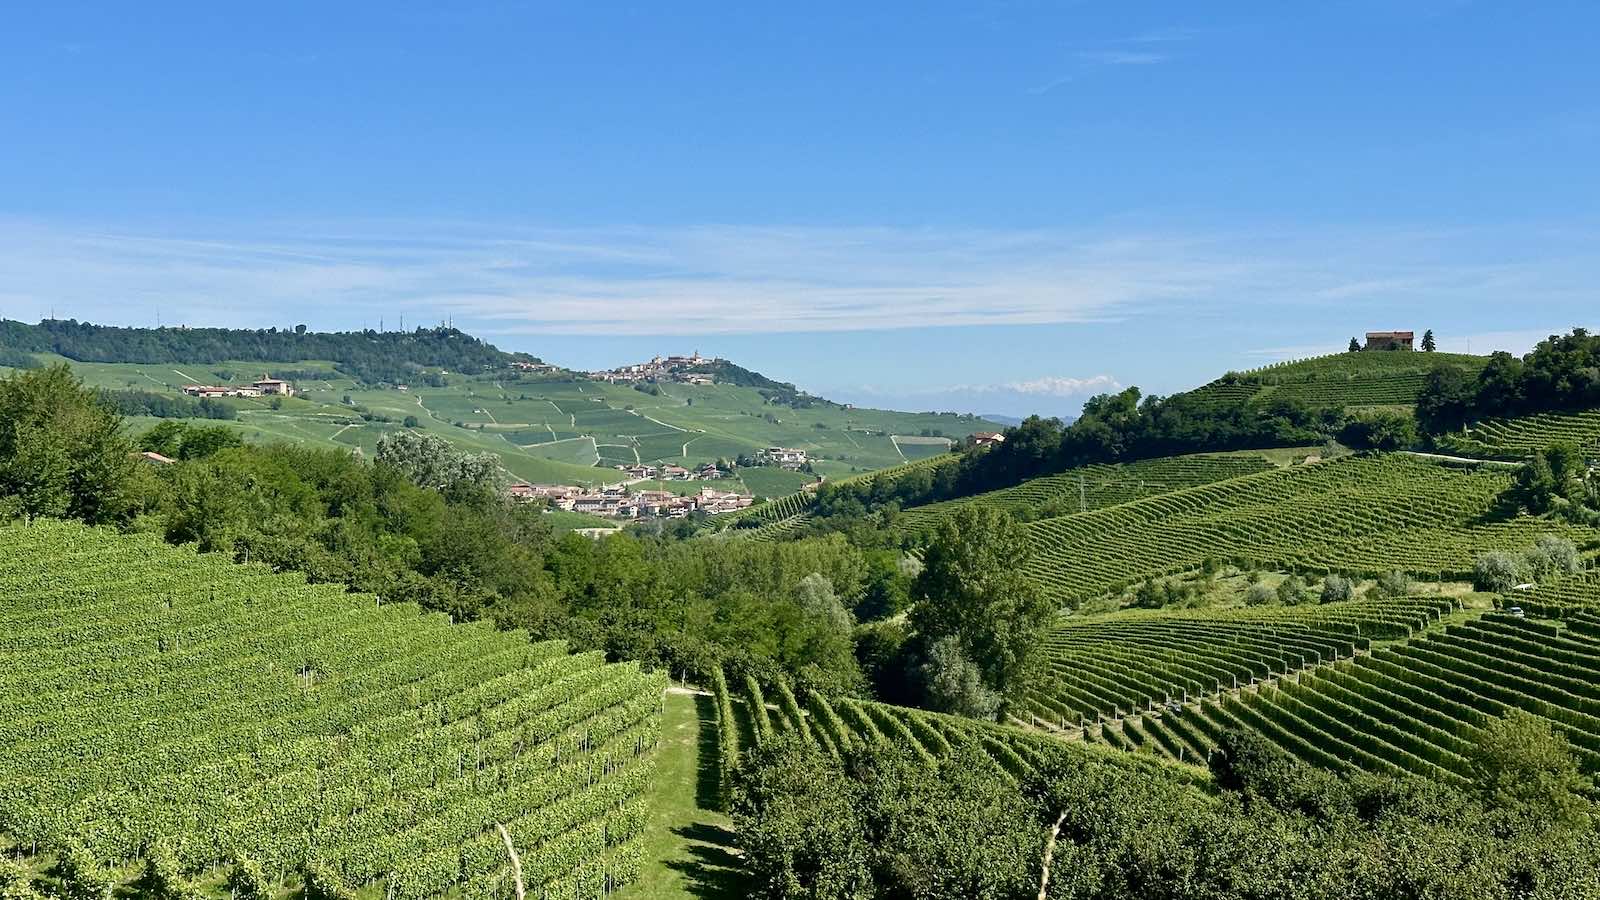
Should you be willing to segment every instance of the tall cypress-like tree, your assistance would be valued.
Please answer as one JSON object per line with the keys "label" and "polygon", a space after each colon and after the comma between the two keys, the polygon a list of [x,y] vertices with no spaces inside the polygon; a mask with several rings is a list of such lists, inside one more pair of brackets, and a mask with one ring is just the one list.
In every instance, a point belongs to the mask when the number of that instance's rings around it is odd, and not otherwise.
{"label": "tall cypress-like tree", "polygon": [[1359,352],[1361,347],[1357,339],[1353,335],[1350,339],[1347,350],[1352,353]]}
{"label": "tall cypress-like tree", "polygon": [[1423,335],[1421,347],[1422,351],[1431,353],[1436,351],[1436,343],[1433,331],[1429,328]]}

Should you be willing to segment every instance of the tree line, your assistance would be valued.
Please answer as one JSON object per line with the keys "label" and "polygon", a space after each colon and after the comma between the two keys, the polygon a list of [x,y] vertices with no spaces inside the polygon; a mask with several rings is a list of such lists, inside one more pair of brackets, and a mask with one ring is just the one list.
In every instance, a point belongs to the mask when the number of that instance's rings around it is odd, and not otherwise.
{"label": "tree line", "polygon": [[1456,368],[1443,367],[1431,373],[1417,403],[1417,419],[1432,434],[1458,430],[1470,422],[1484,418],[1523,415],[1540,412],[1585,409],[1600,406],[1600,336],[1590,335],[1584,328],[1576,328],[1568,335],[1551,335],[1521,358],[1502,350],[1491,355],[1488,364],[1474,377]]}
{"label": "tree line", "polygon": [[349,377],[368,383],[405,383],[425,367],[468,373],[503,367],[513,360],[534,360],[523,354],[507,354],[470,335],[450,327],[419,328],[413,331],[311,332],[302,324],[291,329],[139,328],[98,325],[71,320],[48,319],[35,324],[0,319],[0,347],[11,353],[53,353],[76,361],[95,362],[216,364],[234,360],[269,360],[273,361],[330,360]]}

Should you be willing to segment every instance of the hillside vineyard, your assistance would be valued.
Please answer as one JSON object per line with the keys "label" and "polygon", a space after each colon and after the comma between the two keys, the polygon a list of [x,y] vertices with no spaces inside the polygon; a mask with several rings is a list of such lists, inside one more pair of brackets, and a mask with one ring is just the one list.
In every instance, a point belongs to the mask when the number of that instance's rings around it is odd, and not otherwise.
{"label": "hillside vineyard", "polygon": [[1595,529],[1550,521],[1496,515],[1497,498],[1512,482],[1512,474],[1498,469],[1453,467],[1413,457],[1356,455],[1327,462],[1272,471],[1184,489],[1099,510],[1038,521],[1026,525],[1036,553],[1027,571],[1055,598],[1066,604],[1094,598],[1142,580],[1196,570],[1208,558],[1256,567],[1320,574],[1336,572],[1376,575],[1396,569],[1423,576],[1468,577],[1477,553],[1529,545],[1542,533],[1570,536],[1581,545],[1595,540]]}
{"label": "hillside vineyard", "polygon": [[42,522],[0,529],[0,761],[2,826],[21,849],[58,848],[115,868],[163,848],[188,872],[259,866],[275,884],[299,875],[302,864],[346,885],[380,884],[387,897],[432,896],[462,885],[479,894],[510,894],[507,839],[517,848],[528,889],[552,895],[594,894],[638,870],[644,787],[652,771],[664,681],[628,665],[606,665],[598,654],[569,655],[560,642],[530,643],[525,634],[450,623],[447,617],[250,566],[74,524]]}

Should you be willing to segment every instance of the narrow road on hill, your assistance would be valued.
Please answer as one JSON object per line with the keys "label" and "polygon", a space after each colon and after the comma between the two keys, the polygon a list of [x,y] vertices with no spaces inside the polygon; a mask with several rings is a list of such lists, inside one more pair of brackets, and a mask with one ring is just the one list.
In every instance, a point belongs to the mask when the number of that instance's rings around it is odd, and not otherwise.
{"label": "narrow road on hill", "polygon": [[1521,463],[1499,460],[1482,459],[1416,451],[1398,451],[1404,454],[1422,458],[1479,465],[1486,465],[1510,468],[1520,468]]}

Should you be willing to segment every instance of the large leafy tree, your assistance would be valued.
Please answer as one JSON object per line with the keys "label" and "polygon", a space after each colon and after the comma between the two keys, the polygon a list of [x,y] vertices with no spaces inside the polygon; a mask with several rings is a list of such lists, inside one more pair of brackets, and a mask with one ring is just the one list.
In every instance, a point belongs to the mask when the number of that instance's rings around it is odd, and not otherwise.
{"label": "large leafy tree", "polygon": [[1023,527],[1004,511],[979,504],[968,505],[942,523],[926,551],[924,568],[915,581],[909,622],[924,645],[930,648],[951,637],[961,650],[959,656],[978,666],[984,686],[1011,701],[1020,696],[1039,657],[1045,631],[1056,609],[1023,572],[1031,552]]}
{"label": "large leafy tree", "polygon": [[464,452],[440,436],[411,430],[404,430],[384,435],[377,444],[377,461],[401,471],[418,486],[435,490],[453,500],[466,500],[497,489],[501,469],[497,459],[490,454],[475,454]]}
{"label": "large leafy tree", "polygon": [[131,443],[123,436],[121,417],[100,403],[95,393],[85,388],[64,364],[20,373],[0,381],[0,507],[29,519],[44,516],[74,517],[94,524],[123,523],[133,515],[139,505],[138,470]]}

